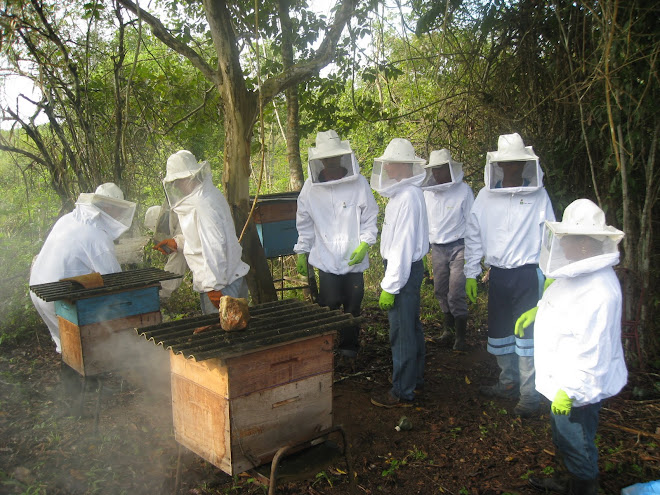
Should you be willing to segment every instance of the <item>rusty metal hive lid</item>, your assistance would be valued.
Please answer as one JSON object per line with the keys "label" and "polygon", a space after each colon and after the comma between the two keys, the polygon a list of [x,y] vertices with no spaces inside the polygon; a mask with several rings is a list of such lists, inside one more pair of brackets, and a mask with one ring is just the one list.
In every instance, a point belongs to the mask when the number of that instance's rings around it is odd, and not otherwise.
{"label": "rusty metal hive lid", "polygon": [[28,288],[39,297],[48,302],[66,299],[73,300],[115,292],[121,290],[145,287],[156,284],[161,281],[178,278],[182,276],[161,269],[153,268],[139,269],[102,275],[103,287],[87,289],[72,281],[61,281],[32,285]]}
{"label": "rusty metal hive lid", "polygon": [[[214,358],[226,359],[230,357],[315,336],[333,333],[342,328],[357,325],[362,320],[337,310],[333,310],[314,304],[294,299],[288,299],[249,307],[251,319],[247,328],[241,331],[227,332],[219,328],[219,316],[214,314],[173,321],[148,327],[136,328],[138,334],[172,352],[199,361]],[[214,324],[212,329],[194,335],[195,329]]]}

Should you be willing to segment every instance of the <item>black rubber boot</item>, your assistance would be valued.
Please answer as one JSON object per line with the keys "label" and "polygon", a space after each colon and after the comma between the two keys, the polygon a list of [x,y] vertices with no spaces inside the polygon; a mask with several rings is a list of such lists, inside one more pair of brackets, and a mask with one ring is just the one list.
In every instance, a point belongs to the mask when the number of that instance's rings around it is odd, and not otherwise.
{"label": "black rubber boot", "polygon": [[466,351],[467,347],[465,340],[466,335],[467,319],[466,317],[460,317],[455,319],[455,326],[456,336],[453,348],[456,351]]}
{"label": "black rubber boot", "polygon": [[443,346],[450,347],[451,343],[454,338],[453,331],[454,333],[455,319],[451,313],[444,313],[443,326],[444,331],[437,341]]}
{"label": "black rubber boot", "polygon": [[546,493],[555,493],[564,494],[568,493],[568,481],[566,477],[555,474],[553,477],[546,478],[542,478],[534,476],[529,476],[528,480],[530,485],[541,492]]}
{"label": "black rubber boot", "polygon": [[578,479],[573,477],[568,484],[568,489],[567,493],[570,495],[598,495],[599,484],[598,479],[584,480]]}
{"label": "black rubber boot", "polygon": [[563,460],[563,457],[558,453],[556,453],[555,458],[556,467],[552,477],[546,478],[542,478],[534,476],[530,476],[528,479],[530,485],[536,489],[544,493],[552,493],[567,494],[569,491],[569,484],[573,476],[568,471]]}

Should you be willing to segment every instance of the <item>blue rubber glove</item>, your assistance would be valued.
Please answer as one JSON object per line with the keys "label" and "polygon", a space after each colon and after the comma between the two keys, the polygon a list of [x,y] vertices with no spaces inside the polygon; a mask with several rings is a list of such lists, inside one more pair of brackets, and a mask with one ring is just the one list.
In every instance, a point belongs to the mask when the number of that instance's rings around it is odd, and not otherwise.
{"label": "blue rubber glove", "polygon": [[567,394],[561,389],[559,389],[551,405],[551,410],[553,414],[558,415],[569,415],[572,407],[573,399],[569,398]]}
{"label": "blue rubber glove", "polygon": [[535,320],[538,309],[538,307],[535,307],[525,312],[517,319],[514,332],[517,337],[522,338],[524,337],[524,329],[530,326]]}
{"label": "blue rubber glove", "polygon": [[467,278],[465,286],[466,294],[468,298],[472,303],[476,303],[477,293],[477,282],[475,278]]}
{"label": "blue rubber glove", "polygon": [[367,254],[369,245],[363,241],[358,246],[351,255],[348,265],[350,266],[361,263]]}
{"label": "blue rubber glove", "polygon": [[304,276],[308,276],[307,259],[307,255],[304,253],[300,253],[299,255],[298,253],[296,267],[299,274]]}
{"label": "blue rubber glove", "polygon": [[547,289],[555,280],[554,278],[546,278],[544,284],[543,292],[545,292]]}
{"label": "blue rubber glove", "polygon": [[391,294],[384,290],[382,290],[379,300],[379,305],[380,309],[386,311],[391,309],[394,305],[395,299],[395,295]]}

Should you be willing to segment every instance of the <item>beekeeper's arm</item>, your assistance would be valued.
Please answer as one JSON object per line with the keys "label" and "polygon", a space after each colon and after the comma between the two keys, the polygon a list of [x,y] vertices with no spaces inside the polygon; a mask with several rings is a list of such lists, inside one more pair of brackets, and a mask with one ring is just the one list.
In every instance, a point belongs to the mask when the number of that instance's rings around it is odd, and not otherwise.
{"label": "beekeeper's arm", "polygon": [[357,264],[362,262],[366,256],[368,251],[368,247],[375,244],[378,230],[377,225],[378,206],[373,196],[371,189],[365,180],[360,182],[363,186],[363,200],[359,206],[360,218],[360,243],[352,254],[348,264],[351,265]]}
{"label": "beekeeper's arm", "polygon": [[393,221],[392,243],[388,250],[387,267],[381,285],[382,290],[394,295],[398,294],[408,281],[413,261],[413,256],[417,243],[419,233],[415,231],[416,219],[420,218],[422,214],[417,203],[405,202],[397,212],[397,216]]}
{"label": "beekeeper's arm", "polygon": [[[229,284],[230,275],[229,271],[235,268],[228,266],[228,249],[226,236],[222,225],[211,210],[205,211],[195,210],[195,221],[203,258],[205,265],[203,271],[202,280],[195,281],[202,293],[220,290]],[[231,218],[223,219],[220,221],[229,222],[230,228],[235,228]],[[193,239],[188,239],[188,242],[193,242]]]}
{"label": "beekeeper's arm", "polygon": [[476,302],[477,290],[477,283],[476,279],[481,272],[481,260],[483,256],[483,249],[481,241],[480,225],[478,212],[473,205],[468,217],[464,241],[465,243],[465,252],[464,250],[465,262],[464,271],[466,278],[466,293],[471,302]]}
{"label": "beekeeper's arm", "polygon": [[315,237],[314,222],[310,214],[309,194],[311,186],[311,181],[307,180],[305,183],[297,199],[296,228],[298,232],[298,238],[297,242],[294,246],[294,252],[298,254],[297,261],[297,270],[302,276],[307,276],[307,257],[314,243]]}

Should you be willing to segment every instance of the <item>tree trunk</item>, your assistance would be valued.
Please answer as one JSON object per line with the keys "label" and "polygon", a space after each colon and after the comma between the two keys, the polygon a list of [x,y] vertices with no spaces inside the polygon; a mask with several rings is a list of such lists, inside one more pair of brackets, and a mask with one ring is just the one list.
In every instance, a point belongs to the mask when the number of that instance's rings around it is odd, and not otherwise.
{"label": "tree trunk", "polygon": [[[300,154],[298,85],[294,85],[285,91],[287,106],[287,127],[286,131],[287,157],[289,166],[290,180],[290,190],[301,191],[304,182],[304,178]],[[289,14],[290,3],[289,0],[278,0],[279,15],[282,29],[282,41],[281,48],[284,70],[291,68],[294,64],[293,37],[292,26]]]}
{"label": "tree trunk", "polygon": [[[250,144],[252,129],[251,122],[246,122],[243,115],[254,115],[257,106],[246,98],[241,105],[246,107],[244,111],[232,112],[225,111],[225,142],[223,184],[238,236],[240,236],[247,219],[251,205],[249,195],[250,159]],[[253,301],[259,303],[277,300],[277,296],[263,248],[258,237],[254,222],[251,219],[241,242],[243,249],[243,259],[251,268],[246,278]]]}
{"label": "tree trunk", "polygon": [[287,125],[286,134],[287,154],[290,176],[290,189],[296,191],[301,191],[304,181],[304,177],[300,152],[299,121],[299,112],[298,91],[298,87],[292,87],[286,91],[287,109]]}

